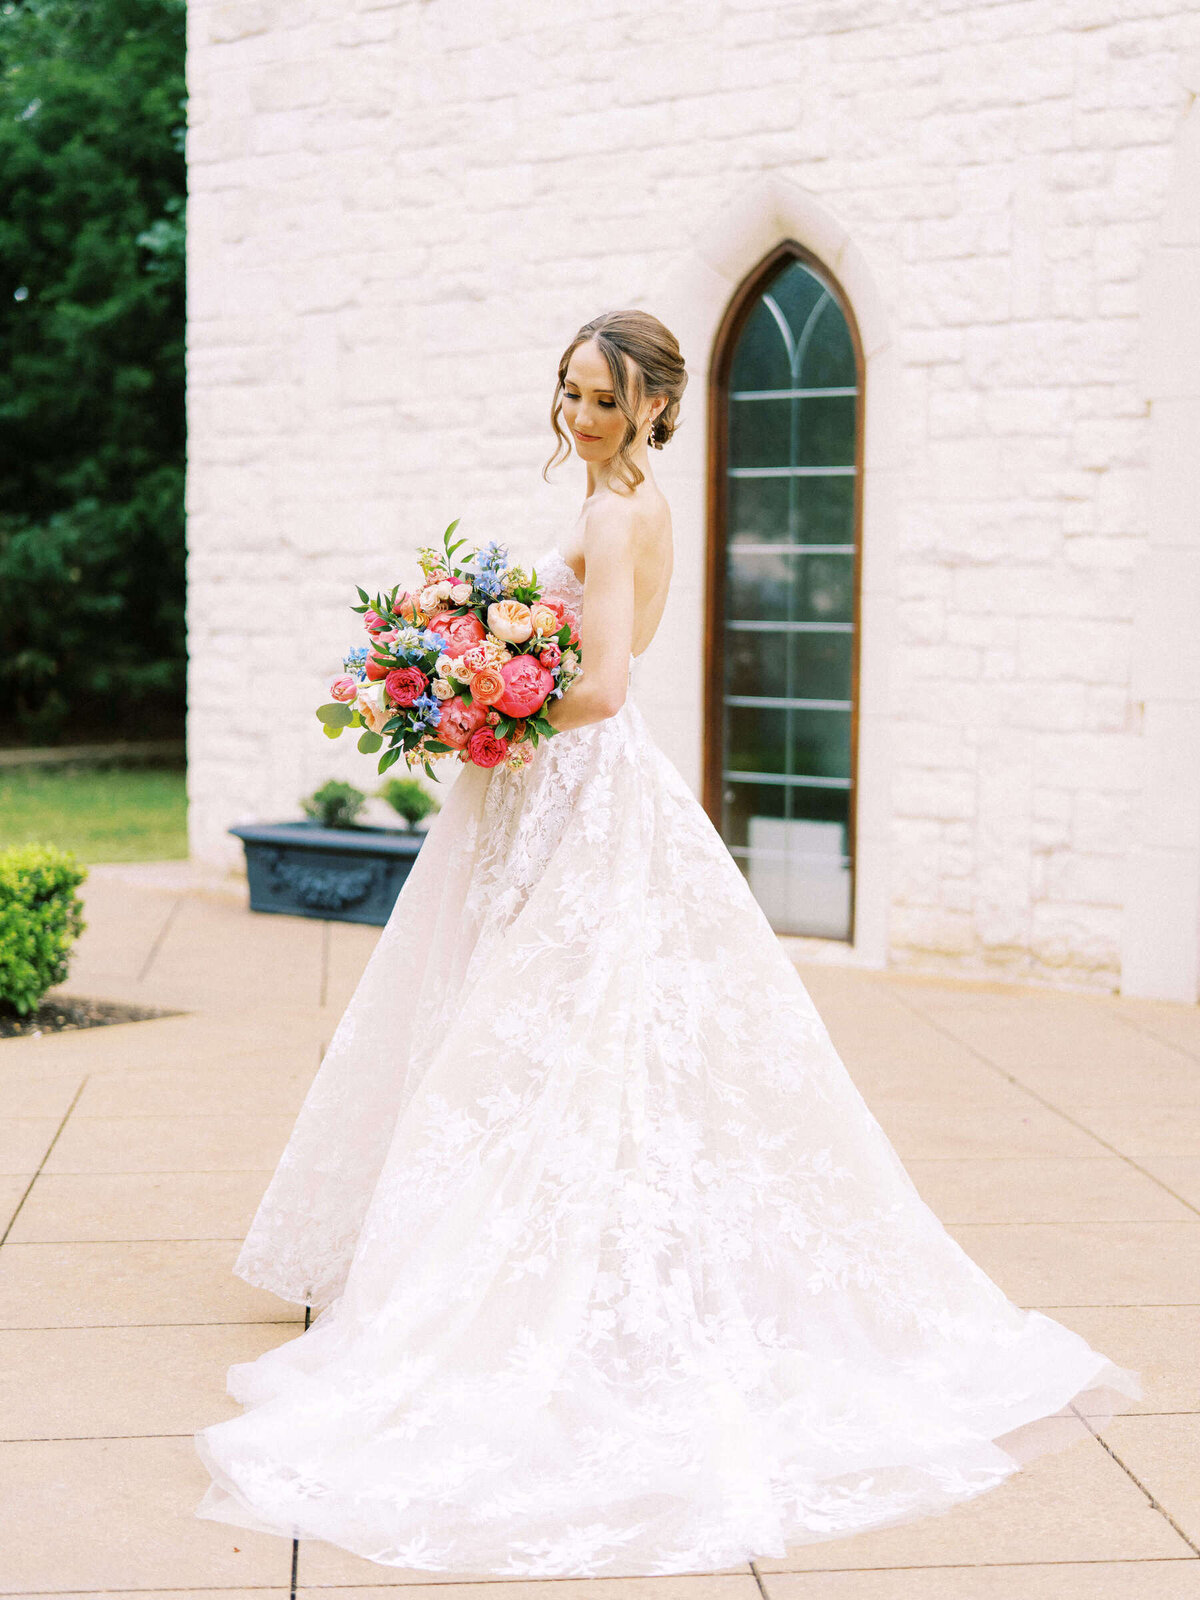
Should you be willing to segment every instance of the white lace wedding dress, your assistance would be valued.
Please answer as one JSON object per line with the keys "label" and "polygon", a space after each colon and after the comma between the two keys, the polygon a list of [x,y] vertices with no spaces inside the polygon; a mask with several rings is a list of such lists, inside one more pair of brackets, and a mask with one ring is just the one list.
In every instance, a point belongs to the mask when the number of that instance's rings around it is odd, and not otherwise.
{"label": "white lace wedding dress", "polygon": [[[525,770],[461,768],[320,1067],[234,1267],[246,1281],[322,1310],[305,1333],[229,1372],[229,1392],[248,1409],[195,1435],[212,1480],[196,1514],[258,1530],[331,1542],[384,1565],[468,1575],[617,1575],[719,1570],[796,1546],[936,1513],[998,1484],[1032,1456],[1084,1432],[1079,1416],[1108,1417],[1118,1394],[1141,1398],[1140,1381],[1048,1316],[1016,1307],[950,1237],[919,1195],[843,1065],[804,987],[715,829],[629,699],[612,719],[554,736]],[[536,563],[549,591],[581,604],[580,585],[559,552]]]}

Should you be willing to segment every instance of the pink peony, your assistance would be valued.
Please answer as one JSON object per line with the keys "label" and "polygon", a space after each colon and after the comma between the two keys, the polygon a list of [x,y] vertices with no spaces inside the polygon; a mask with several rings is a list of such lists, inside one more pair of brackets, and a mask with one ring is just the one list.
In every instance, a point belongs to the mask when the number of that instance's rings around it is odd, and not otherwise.
{"label": "pink peony", "polygon": [[354,699],[358,691],[358,682],[356,678],[349,676],[340,676],[333,681],[330,687],[330,692],[333,699],[340,702],[349,702]]}
{"label": "pink peony", "polygon": [[579,619],[577,613],[560,600],[556,599],[547,599],[539,603],[549,608],[559,619],[559,626],[566,622],[570,629],[568,644],[573,646],[579,643]]}
{"label": "pink peony", "polygon": [[460,751],[466,744],[470,736],[483,725],[486,717],[486,707],[473,703],[468,705],[457,695],[442,703],[437,726],[437,739]]}
{"label": "pink peony", "polygon": [[473,645],[481,643],[486,636],[486,631],[475,612],[470,612],[457,616],[444,612],[430,618],[427,624],[428,629],[440,635],[444,641],[444,653],[456,659]]}
{"label": "pink peony", "polygon": [[418,667],[410,666],[388,672],[384,682],[386,694],[395,705],[402,707],[412,706],[422,696],[430,681]]}
{"label": "pink peony", "polygon": [[507,739],[496,737],[487,726],[478,729],[470,735],[467,744],[467,752],[471,761],[476,765],[482,767],[494,767],[506,756],[509,747]]}
{"label": "pink peony", "polygon": [[554,680],[550,672],[532,655],[525,654],[516,656],[502,663],[499,670],[506,684],[503,694],[493,702],[497,710],[508,717],[526,718],[537,712],[554,686]]}

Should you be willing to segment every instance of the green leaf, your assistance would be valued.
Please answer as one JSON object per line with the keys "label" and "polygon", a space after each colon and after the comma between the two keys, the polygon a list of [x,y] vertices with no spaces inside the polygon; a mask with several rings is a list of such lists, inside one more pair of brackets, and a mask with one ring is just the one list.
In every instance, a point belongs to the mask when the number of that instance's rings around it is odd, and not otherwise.
{"label": "green leaf", "polygon": [[316,711],[317,718],[326,726],[342,728],[351,725],[354,714],[349,705],[339,702],[333,702],[319,706]]}
{"label": "green leaf", "polygon": [[436,781],[436,776],[429,762],[427,760],[423,762],[424,769],[430,778]]}
{"label": "green leaf", "polygon": [[444,535],[444,541],[448,539],[456,530],[462,518],[457,518],[446,528]]}
{"label": "green leaf", "polygon": [[556,641],[561,649],[566,649],[570,635],[570,624],[564,623],[555,637]]}
{"label": "green leaf", "polygon": [[340,725],[323,725],[322,731],[327,738],[334,739],[339,738],[344,731],[344,727]]}
{"label": "green leaf", "polygon": [[[368,602],[368,596],[366,591],[360,586],[356,585],[356,590],[363,604],[363,609],[365,609]],[[352,608],[356,609],[360,608]]]}
{"label": "green leaf", "polygon": [[536,749],[539,743],[539,733],[536,727],[530,727],[528,731],[528,735]]}
{"label": "green leaf", "polygon": [[444,753],[449,751],[455,747],[437,740],[427,740],[426,748],[438,753]]}
{"label": "green leaf", "polygon": [[365,730],[361,735],[357,744],[359,751],[365,754],[373,753],[381,748],[383,741],[380,735],[369,730]]}
{"label": "green leaf", "polygon": [[393,746],[382,756],[379,762],[377,771],[381,774],[394,764],[399,758],[401,754],[401,746]]}

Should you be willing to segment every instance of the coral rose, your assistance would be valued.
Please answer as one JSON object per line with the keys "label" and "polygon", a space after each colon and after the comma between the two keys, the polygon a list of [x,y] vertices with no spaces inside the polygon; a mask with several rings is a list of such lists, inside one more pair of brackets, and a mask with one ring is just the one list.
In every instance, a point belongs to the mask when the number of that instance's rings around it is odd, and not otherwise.
{"label": "coral rose", "polygon": [[334,701],[343,702],[349,702],[353,700],[358,692],[358,679],[347,675],[336,678],[330,686],[330,693]]}
{"label": "coral rose", "polygon": [[492,633],[507,643],[520,644],[529,639],[534,631],[530,607],[521,602],[509,599],[495,602],[487,607],[487,626]]}
{"label": "coral rose", "polygon": [[497,710],[510,717],[525,718],[537,712],[554,686],[553,676],[534,656],[526,654],[514,657],[502,664],[499,670],[504,680],[504,691],[494,702]]}
{"label": "coral rose", "polygon": [[470,735],[467,744],[467,752],[470,759],[475,765],[483,767],[494,767],[506,756],[509,747],[507,739],[496,737],[488,727],[482,727]]}
{"label": "coral rose", "polygon": [[369,655],[365,663],[366,677],[373,682],[385,679],[391,669],[386,663],[382,662],[374,655]]}
{"label": "coral rose", "polygon": [[486,707],[473,703],[468,705],[457,695],[442,703],[437,726],[437,739],[456,749],[462,749],[471,735],[485,723]]}
{"label": "coral rose", "polygon": [[472,675],[470,682],[470,691],[474,702],[489,706],[495,704],[506,691],[506,682],[502,668],[488,665]]}
{"label": "coral rose", "polygon": [[443,613],[431,618],[427,625],[430,631],[437,633],[444,642],[445,653],[456,659],[472,646],[482,642],[487,633],[475,612],[469,612],[459,616]]}
{"label": "coral rose", "polygon": [[418,667],[410,666],[389,672],[384,680],[385,692],[394,704],[401,707],[411,707],[423,694],[430,680]]}

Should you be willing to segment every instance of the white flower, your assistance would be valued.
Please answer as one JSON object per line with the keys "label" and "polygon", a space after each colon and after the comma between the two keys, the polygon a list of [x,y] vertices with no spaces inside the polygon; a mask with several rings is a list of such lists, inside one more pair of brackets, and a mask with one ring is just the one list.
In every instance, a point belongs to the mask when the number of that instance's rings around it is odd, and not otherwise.
{"label": "white flower", "polygon": [[561,665],[566,671],[571,672],[578,666],[580,658],[574,650],[569,649],[563,652],[561,660]]}
{"label": "white flower", "polygon": [[431,691],[438,700],[445,700],[452,697],[455,692],[454,686],[443,677],[437,677],[432,680]]}
{"label": "white flower", "polygon": [[431,615],[439,609],[440,602],[439,585],[429,585],[420,591],[418,602],[422,611],[427,615]]}
{"label": "white flower", "polygon": [[450,590],[450,598],[457,604],[465,604],[470,600],[472,585],[468,583],[455,583]]}
{"label": "white flower", "polygon": [[435,663],[435,671],[440,677],[445,677],[449,674],[453,667],[454,658],[444,653],[438,656]]}
{"label": "white flower", "polygon": [[441,580],[437,584],[432,586],[436,589],[437,596],[441,599],[447,599],[451,597],[454,586],[449,580]]}

